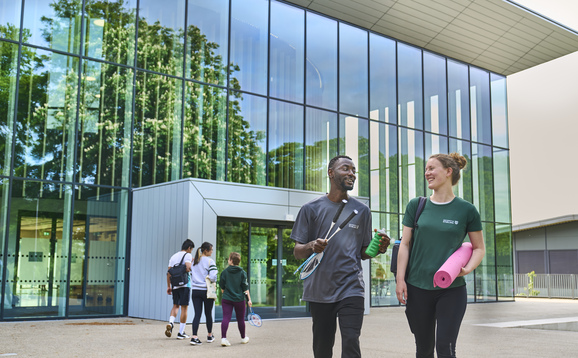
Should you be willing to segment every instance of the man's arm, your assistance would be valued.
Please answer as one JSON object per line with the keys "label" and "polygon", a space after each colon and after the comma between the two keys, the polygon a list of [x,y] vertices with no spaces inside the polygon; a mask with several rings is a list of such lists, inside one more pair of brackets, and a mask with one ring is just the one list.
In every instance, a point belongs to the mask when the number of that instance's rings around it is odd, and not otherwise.
{"label": "man's arm", "polygon": [[[380,240],[379,251],[378,249],[378,254],[384,254],[386,251],[390,243],[390,239],[386,234],[379,232],[378,231],[378,235],[381,236]],[[362,247],[361,256],[363,260],[369,259],[373,258],[372,257],[366,254],[366,252],[367,246],[363,246],[365,247]]]}
{"label": "man's arm", "polygon": [[[170,295],[172,294],[172,289],[170,281],[170,278],[171,276],[167,269],[167,275],[166,273],[167,281],[167,294]],[[170,270],[170,267],[169,268]]]}
{"label": "man's arm", "polygon": [[316,253],[322,253],[327,245],[327,240],[321,239],[316,239],[318,240],[311,241],[305,244],[303,244],[296,242],[294,249],[294,257],[297,259],[303,259],[308,258],[311,254]]}

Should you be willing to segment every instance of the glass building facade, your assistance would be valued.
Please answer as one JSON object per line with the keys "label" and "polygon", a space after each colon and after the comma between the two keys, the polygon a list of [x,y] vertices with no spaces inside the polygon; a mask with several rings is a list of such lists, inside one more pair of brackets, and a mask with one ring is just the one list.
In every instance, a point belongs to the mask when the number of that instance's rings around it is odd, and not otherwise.
{"label": "glass building facade", "polygon": [[[131,189],[186,178],[195,178],[321,192],[328,191],[327,161],[338,153],[351,156],[357,165],[358,181],[352,194],[369,198],[375,228],[385,228],[391,237],[399,238],[405,206],[412,197],[429,194],[423,174],[426,160],[432,153],[458,151],[470,161],[455,192],[478,207],[484,226],[486,256],[476,272],[468,276],[469,300],[475,302],[513,299],[513,283],[506,92],[505,77],[276,0],[29,0],[0,2],[0,217],[1,239],[0,254],[1,320],[126,315]],[[371,261],[371,305],[396,305],[389,253]]]}

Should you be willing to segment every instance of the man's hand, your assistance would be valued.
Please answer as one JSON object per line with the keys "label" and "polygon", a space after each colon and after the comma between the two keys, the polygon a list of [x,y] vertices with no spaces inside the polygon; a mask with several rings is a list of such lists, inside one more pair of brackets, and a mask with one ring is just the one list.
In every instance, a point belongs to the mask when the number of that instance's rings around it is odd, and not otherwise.
{"label": "man's hand", "polygon": [[381,236],[379,248],[378,250],[379,254],[384,254],[390,244],[390,240],[392,240],[384,233],[378,232],[378,235]]}
{"label": "man's hand", "polygon": [[319,238],[318,239],[314,241],[313,250],[314,253],[318,253],[318,254],[324,251],[328,243],[327,240]]}
{"label": "man's hand", "polygon": [[171,286],[168,286],[167,289],[167,295],[172,295],[172,290]]}

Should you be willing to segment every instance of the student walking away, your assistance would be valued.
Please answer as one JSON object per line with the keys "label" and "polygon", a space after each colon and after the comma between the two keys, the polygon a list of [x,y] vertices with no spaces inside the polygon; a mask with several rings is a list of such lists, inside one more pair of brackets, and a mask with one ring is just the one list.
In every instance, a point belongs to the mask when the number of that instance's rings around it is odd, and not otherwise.
{"label": "student walking away", "polygon": [[[186,325],[187,313],[190,297],[190,280],[189,278],[191,269],[192,257],[191,252],[195,245],[189,238],[182,243],[181,251],[174,254],[169,261],[167,276],[167,294],[172,295],[173,305],[170,314],[169,322],[166,326],[165,335],[171,337],[175,321],[180,307],[180,321],[179,332],[176,339],[185,339],[190,337],[184,333]],[[171,274],[172,269],[185,264],[184,277],[179,277]]]}
{"label": "student walking away", "polygon": [[[352,159],[346,156],[337,156],[329,162],[327,174],[330,180],[330,190],[328,194],[315,199],[307,203],[300,209],[293,227],[291,237],[295,242],[294,255],[296,259],[305,259],[314,253],[324,252],[324,257],[317,268],[303,282],[303,300],[309,302],[312,319],[313,343],[313,353],[316,358],[332,357],[338,318],[342,342],[342,357],[361,357],[359,338],[363,321],[365,288],[361,260],[372,258],[364,252],[372,239],[372,222],[370,210],[365,204],[348,195],[348,191],[353,189],[356,178],[356,169]],[[355,210],[359,211],[357,215],[328,242],[325,238],[328,230],[333,227],[332,234],[342,222],[352,214]],[[378,252],[384,253],[389,243],[389,238],[382,233]],[[335,223],[333,221],[345,198],[347,201]]]}
{"label": "student walking away", "polygon": [[213,250],[213,245],[208,242],[204,242],[196,252],[191,271],[192,299],[194,309],[193,330],[193,334],[190,342],[193,346],[203,344],[197,335],[202,313],[203,305],[206,320],[207,334],[207,342],[211,344],[214,340],[214,336],[212,332],[213,323],[212,312],[214,303],[214,299],[207,299],[207,286],[206,277],[209,277],[211,282],[216,282],[217,276],[217,268],[215,262],[211,257]]}
{"label": "student walking away", "polygon": [[236,319],[241,338],[241,343],[245,344],[249,342],[249,338],[246,334],[245,317],[245,294],[247,297],[249,306],[252,307],[252,302],[249,294],[247,276],[246,272],[239,266],[241,258],[240,254],[236,252],[231,252],[228,259],[229,266],[221,273],[219,283],[222,293],[222,300],[221,300],[223,315],[221,326],[221,333],[222,337],[221,342],[221,346],[230,346],[231,344],[227,338],[227,332],[232,316],[233,308],[235,311]]}
{"label": "student walking away", "polygon": [[[435,154],[430,157],[425,168],[425,179],[433,193],[426,202],[424,209],[417,222],[417,227],[411,235],[419,198],[414,198],[408,203],[403,220],[403,232],[398,255],[398,264],[396,294],[399,301],[406,305],[406,315],[411,330],[415,337],[416,347],[416,357],[434,358],[434,346],[438,357],[456,357],[456,343],[459,330],[466,309],[467,299],[466,283],[463,276],[473,271],[480,263],[485,255],[485,251],[480,214],[472,204],[454,195],[452,188],[460,180],[460,170],[466,166],[467,162],[463,156],[457,153],[448,154]],[[446,288],[434,287],[433,281],[435,273],[456,250],[461,247],[467,233],[471,243],[473,251],[470,259],[452,284]]]}

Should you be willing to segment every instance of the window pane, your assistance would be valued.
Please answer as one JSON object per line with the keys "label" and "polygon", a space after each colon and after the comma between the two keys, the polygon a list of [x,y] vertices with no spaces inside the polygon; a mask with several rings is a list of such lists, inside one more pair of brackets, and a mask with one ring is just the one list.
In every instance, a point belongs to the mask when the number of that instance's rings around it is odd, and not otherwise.
{"label": "window pane", "polygon": [[[4,38],[16,41],[19,41],[20,28],[21,6],[21,1],[2,1],[0,4],[0,38]],[[26,42],[29,40],[25,38],[24,41]]]}
{"label": "window pane", "polygon": [[19,86],[17,126],[15,156],[15,176],[39,179],[73,181],[73,171],[72,164],[76,148],[75,143],[75,132],[78,78],[78,59],[46,51],[24,47],[22,59]]}
{"label": "window pane", "polygon": [[425,133],[425,156],[424,156],[426,163],[431,155],[441,153],[448,154],[448,138],[444,136],[434,135],[436,134]]}
{"label": "window pane", "polygon": [[446,69],[446,61],[443,57],[426,52],[424,52],[424,103],[425,125],[425,130],[438,134],[447,134],[447,110]]}
{"label": "window pane", "polygon": [[478,209],[480,213],[482,221],[494,221],[493,185],[492,180],[491,173],[493,173],[492,156],[492,152],[491,147],[483,145],[474,145],[472,147],[472,159],[471,164],[472,168],[473,190],[473,203]]}
{"label": "window pane", "polygon": [[79,127],[78,168],[80,176],[79,181],[86,183],[129,187],[128,179],[130,154],[130,134],[132,112],[133,84],[133,71],[125,68],[98,62],[85,61],[81,92],[81,102],[79,114],[80,123]]}
{"label": "window pane", "polygon": [[417,129],[423,129],[423,114],[422,77],[422,53],[420,49],[400,43],[398,43],[398,107],[399,125]]}
{"label": "window pane", "polygon": [[493,139],[493,145],[508,148],[509,145],[508,140],[508,129],[507,106],[506,78],[492,73],[490,74],[491,84],[492,121]]}
{"label": "window pane", "polygon": [[139,9],[138,38],[137,67],[165,74],[179,76],[183,76],[183,55],[185,16],[185,0],[178,0],[167,2],[161,2],[154,0],[140,0]]}
{"label": "window pane", "polygon": [[449,125],[449,132],[450,136],[468,140],[470,139],[470,125],[468,71],[468,66],[451,60],[447,60],[448,78],[448,103]]}
{"label": "window pane", "polygon": [[225,181],[226,129],[226,93],[224,89],[206,85],[201,85],[186,81],[185,115],[183,141],[183,177],[189,177]]}
{"label": "window pane", "polygon": [[490,101],[489,73],[485,71],[476,68],[470,67],[470,95],[471,117],[472,141],[481,142],[487,144],[491,144],[491,124]]}
{"label": "window pane", "polygon": [[514,296],[514,285],[513,276],[514,272],[513,267],[513,257],[511,225],[503,224],[496,224],[496,261],[497,271],[498,293],[498,300],[512,301]]}
{"label": "window pane", "polygon": [[127,214],[128,202],[128,191],[105,188],[81,186],[75,195],[71,258],[70,263],[69,315],[122,315],[124,306],[126,259],[126,244],[127,222],[124,218]]}
{"label": "window pane", "polygon": [[133,142],[133,161],[132,184],[134,188],[179,179],[179,174],[181,150],[180,146],[181,138],[182,105],[181,100],[182,82],[173,78],[142,72],[137,73]]}
{"label": "window pane", "polygon": [[[495,240],[494,223],[482,223],[486,252],[480,265],[474,270],[475,286],[475,302],[489,302],[497,300],[496,283],[496,267],[495,244]],[[472,274],[466,276],[471,278]]]}
{"label": "window pane", "polygon": [[266,185],[267,121],[267,99],[262,97],[254,96],[237,92],[231,91],[229,101],[228,142],[227,140],[228,151],[227,181],[260,185]]}
{"label": "window pane", "polygon": [[399,174],[400,206],[401,212],[404,212],[409,201],[415,197],[424,195],[425,179],[425,161],[423,156],[424,148],[424,138],[422,132],[399,127]]}
{"label": "window pane", "polygon": [[351,157],[357,169],[357,178],[353,190],[350,191],[350,195],[369,197],[370,176],[369,165],[369,125],[368,120],[351,116],[340,115],[339,131],[340,139],[339,153]]}
{"label": "window pane", "polygon": [[306,100],[307,104],[333,110],[337,110],[337,22],[327,18],[308,12],[307,13],[307,62],[306,66],[307,86],[306,90],[307,98]]}
{"label": "window pane", "polygon": [[463,141],[450,138],[449,145],[449,153],[456,152],[464,156],[468,162],[465,168],[461,170],[461,178],[457,184],[453,188],[455,195],[458,196],[471,203],[473,203],[472,181],[472,158],[470,146],[470,142]]}
{"label": "window pane", "polygon": [[6,261],[6,292],[11,292],[12,304],[4,306],[4,318],[59,317],[64,317],[66,311],[67,285],[62,283],[68,282],[68,261],[71,237],[71,217],[72,189],[70,185],[14,180],[11,197],[11,206],[19,209],[10,217]]}
{"label": "window pane", "polygon": [[325,192],[329,192],[329,179],[327,175],[327,168],[330,160],[337,155],[337,132],[338,126],[336,113],[309,108],[306,109],[306,132],[305,136],[306,142],[306,160],[305,164],[306,176],[306,183],[305,190]]}
{"label": "window pane", "polygon": [[[386,253],[378,255],[370,261],[371,272],[370,270],[371,280],[370,294],[371,298],[371,306],[394,306],[399,305],[395,292],[395,275],[390,272],[391,256],[391,250],[387,250]],[[386,214],[372,213],[372,221],[374,228],[385,228],[386,234],[393,238],[397,238],[398,228],[398,223],[397,221],[398,215],[394,214]]]}
{"label": "window pane", "polygon": [[[398,167],[397,128],[391,125],[370,121],[370,151],[371,194],[370,206],[372,210],[377,211],[397,213],[399,209],[398,184]],[[394,237],[398,234],[396,231]]]}
{"label": "window pane", "polygon": [[210,1],[202,0],[189,0],[188,5],[187,55],[186,76],[189,78],[208,83],[226,85],[227,77],[227,65],[229,10],[229,0],[214,0]]}
{"label": "window pane", "polygon": [[271,1],[270,70],[270,96],[284,99],[301,103],[303,102],[304,80],[304,11],[293,6],[289,6],[275,1]]}
{"label": "window pane", "polygon": [[270,115],[269,122],[269,169],[269,186],[294,189],[303,189],[303,149],[304,137],[303,130],[304,126],[303,111],[303,107],[297,105],[271,100],[269,111]]}
{"label": "window pane", "polygon": [[367,31],[341,23],[339,23],[339,111],[362,117],[368,117],[368,35]]}
{"label": "window pane", "polygon": [[132,66],[134,63],[134,58],[136,19],[136,0],[87,0],[85,8],[86,14],[84,33],[85,37],[85,55],[91,57],[108,61]]}
{"label": "window pane", "polygon": [[511,223],[510,180],[509,170],[510,166],[509,159],[509,151],[504,149],[494,148],[493,155],[494,153],[493,174],[495,186],[496,217],[495,218],[496,222],[505,223]]}
{"label": "window pane", "polygon": [[[18,45],[0,41],[0,76],[3,80],[0,83],[0,126],[2,129],[0,132],[0,175],[10,175],[10,166],[12,155],[12,151],[14,120],[16,93],[16,81],[18,50]],[[27,57],[30,53],[23,53],[23,61],[28,62],[31,60]]]}
{"label": "window pane", "polygon": [[268,24],[268,0],[232,0],[231,17],[231,35],[230,66],[228,66],[230,73],[231,87],[235,89],[262,94],[266,94],[267,90],[267,73],[268,41],[269,37]]}
{"label": "window pane", "polygon": [[396,69],[396,45],[395,41],[374,34],[370,34],[370,71],[371,75],[370,88],[370,118],[376,120],[383,121],[389,123],[397,123],[397,119],[396,90],[397,86]]}
{"label": "window pane", "polygon": [[24,28],[30,31],[31,35],[27,43],[50,48],[61,51],[77,54],[80,52],[80,38],[81,24],[82,4],[82,0],[68,0],[64,6],[57,1],[35,0],[26,0],[24,8]]}

